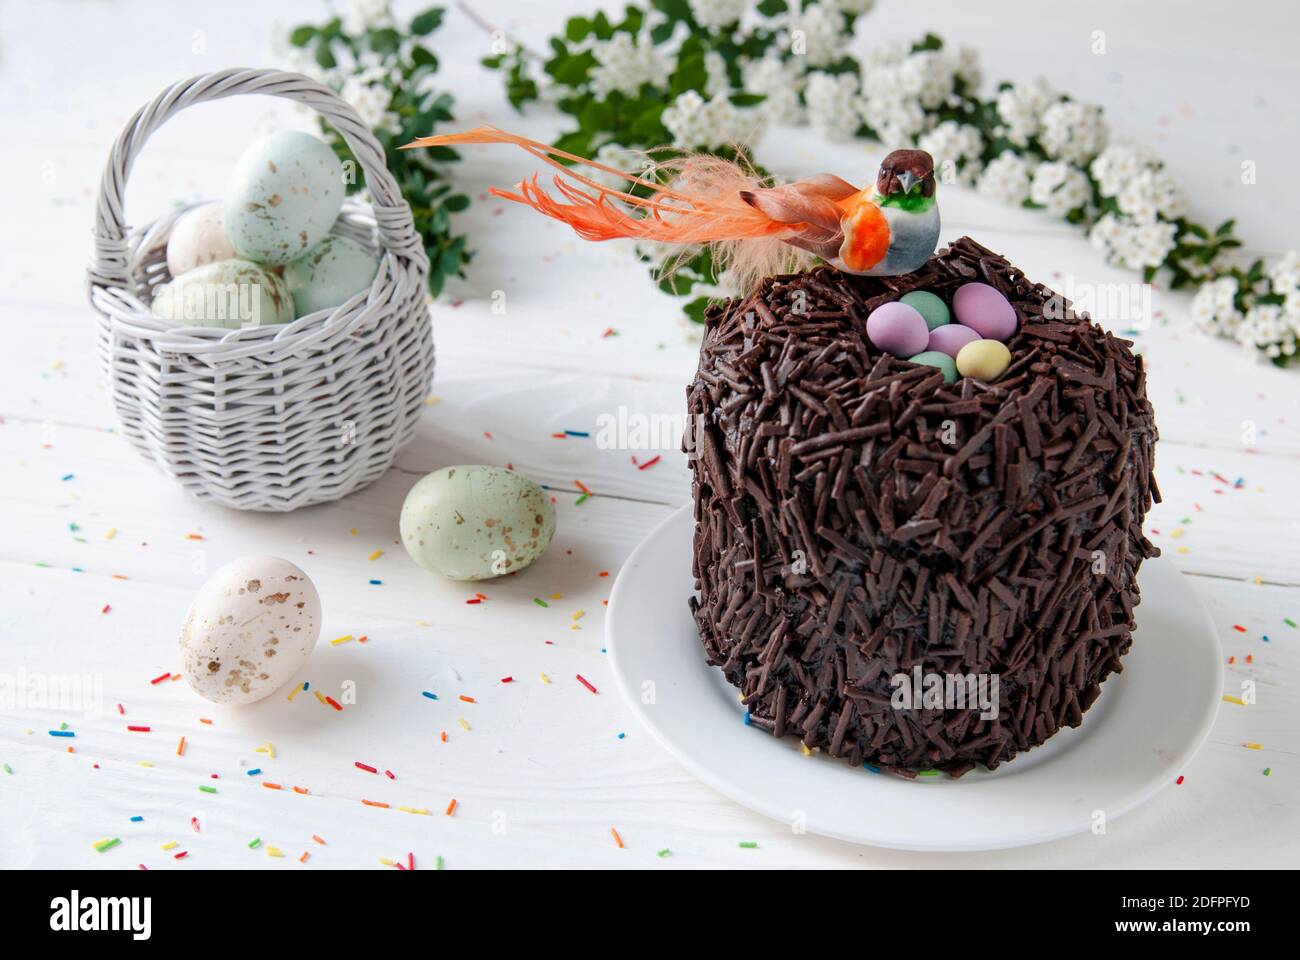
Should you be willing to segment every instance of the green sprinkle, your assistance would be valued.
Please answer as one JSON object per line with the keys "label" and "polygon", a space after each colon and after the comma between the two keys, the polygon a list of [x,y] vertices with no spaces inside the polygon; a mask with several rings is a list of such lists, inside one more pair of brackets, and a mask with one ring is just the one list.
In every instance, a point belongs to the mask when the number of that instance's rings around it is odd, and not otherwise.
{"label": "green sprinkle", "polygon": [[3,768],[6,773],[11,775],[13,774],[13,770],[7,762],[3,764]]}
{"label": "green sprinkle", "polygon": [[575,500],[575,506],[580,505],[589,498],[589,494],[584,493]]}
{"label": "green sprinkle", "polygon": [[216,794],[218,792],[216,788],[210,786],[204,785],[200,785],[198,789],[203,792],[212,794]]}
{"label": "green sprinkle", "polygon": [[445,865],[444,859],[441,855],[437,856],[436,865],[435,870],[443,870]]}
{"label": "green sprinkle", "polygon": [[660,858],[666,858],[671,856],[671,851],[669,848],[665,848],[657,852],[657,856]]}
{"label": "green sprinkle", "polygon": [[120,844],[121,842],[120,838],[113,838],[113,839],[102,841],[101,843],[95,844],[95,848],[98,852],[102,853]]}
{"label": "green sprinkle", "polygon": [[758,847],[757,842],[753,841],[743,841],[738,843],[738,846],[743,849],[754,849]]}
{"label": "green sprinkle", "polygon": [[1266,767],[1263,771],[1263,775],[1267,777],[1271,775],[1271,767]]}
{"label": "green sprinkle", "polygon": [[933,777],[939,775],[939,771],[935,770],[928,770],[924,771],[918,771],[917,775],[920,776]]}
{"label": "green sprinkle", "polygon": [[1297,627],[1296,621],[1290,618],[1284,618],[1283,622],[1289,626],[1293,628]]}
{"label": "green sprinkle", "polygon": [[64,723],[61,723],[59,729],[65,731],[68,729],[68,725],[66,722],[62,722]]}
{"label": "green sprinkle", "polygon": [[549,604],[543,600],[536,597],[532,599],[534,603],[541,607],[548,608]]}
{"label": "green sprinkle", "polygon": [[260,837],[254,839],[247,844],[250,849],[254,849],[261,845],[261,841]]}

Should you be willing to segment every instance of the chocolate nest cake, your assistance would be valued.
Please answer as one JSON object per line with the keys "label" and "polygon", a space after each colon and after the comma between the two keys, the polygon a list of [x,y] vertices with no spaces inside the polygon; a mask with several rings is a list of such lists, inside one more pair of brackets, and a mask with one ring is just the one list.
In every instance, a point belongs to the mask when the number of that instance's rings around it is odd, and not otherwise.
{"label": "chocolate nest cake", "polygon": [[[749,297],[713,306],[707,316],[699,368],[687,396],[696,435],[694,471],[694,615],[707,656],[742,693],[749,724],[847,760],[910,776],[935,769],[959,776],[979,764],[992,768],[1081,720],[1131,644],[1139,564],[1158,552],[1141,532],[1144,514],[1159,495],[1152,473],[1156,428],[1141,357],[1004,259],[964,237],[911,275],[890,277],[855,276],[826,267],[768,279]],[[869,312],[914,290],[929,290],[950,303],[955,289],[973,280],[993,286],[1010,301],[1017,315],[1009,368],[990,383],[964,376],[947,385],[942,370],[882,354],[864,334]],[[928,675],[997,678],[996,715],[977,705],[896,705],[897,677],[918,672]]]}

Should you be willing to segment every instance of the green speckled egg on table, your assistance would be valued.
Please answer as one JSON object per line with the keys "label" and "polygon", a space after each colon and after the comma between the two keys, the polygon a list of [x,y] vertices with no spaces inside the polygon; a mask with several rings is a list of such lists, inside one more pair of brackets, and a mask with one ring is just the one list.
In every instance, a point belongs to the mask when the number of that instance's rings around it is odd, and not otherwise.
{"label": "green speckled egg on table", "polygon": [[241,257],[263,264],[282,265],[299,258],[328,235],[340,211],[345,192],[341,164],[331,148],[316,137],[296,131],[280,131],[255,143],[240,158],[229,180],[222,210],[222,221],[231,244]]}
{"label": "green speckled egg on table", "polygon": [[284,267],[283,277],[294,300],[296,314],[299,318],[315,312],[336,307],[370,286],[378,269],[378,261],[363,245],[348,237],[328,236],[302,257]]}
{"label": "green speckled egg on table", "polygon": [[549,545],[555,530],[555,512],[549,498],[537,484],[513,471],[491,466],[462,465],[443,468],[421,478],[406,496],[400,515],[400,533],[405,548],[417,564],[453,580],[481,580],[522,570],[539,558]]}

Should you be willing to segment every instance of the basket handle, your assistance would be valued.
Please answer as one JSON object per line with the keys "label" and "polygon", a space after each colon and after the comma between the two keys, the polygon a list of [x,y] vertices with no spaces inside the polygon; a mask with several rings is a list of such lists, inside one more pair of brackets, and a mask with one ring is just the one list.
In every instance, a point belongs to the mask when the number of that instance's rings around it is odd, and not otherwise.
{"label": "basket handle", "polygon": [[285,98],[306,104],[327,119],[348,145],[365,174],[379,235],[386,249],[413,260],[428,261],[420,238],[415,229],[410,208],[386,166],[383,149],[353,108],[328,87],[301,74],[269,69],[232,68],[193,77],[170,86],[134,114],[114,143],[104,171],[99,192],[89,281],[92,285],[129,288],[129,245],[124,217],[124,192],[134,159],[155,130],[162,126],[172,115],[196,103],[245,94],[258,94]]}

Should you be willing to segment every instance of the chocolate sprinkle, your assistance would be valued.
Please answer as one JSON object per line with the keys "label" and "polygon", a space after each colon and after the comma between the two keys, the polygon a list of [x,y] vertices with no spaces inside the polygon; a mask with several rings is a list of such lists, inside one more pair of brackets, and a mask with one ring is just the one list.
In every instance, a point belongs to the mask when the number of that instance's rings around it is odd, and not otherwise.
{"label": "chocolate sprinkle", "polygon": [[[851,276],[824,266],[803,274],[767,278],[751,296],[709,309],[698,372],[688,391],[688,407],[700,432],[694,471],[694,615],[707,656],[743,694],[751,725],[846,759],[908,776],[939,769],[958,777],[978,764],[993,768],[1068,726],[1078,725],[1131,644],[1138,567],[1158,551],[1141,533],[1145,511],[1160,497],[1152,473],[1156,428],[1141,357],[1083,316],[1044,307],[1064,300],[970,238],[962,238],[911,275],[879,278]],[[956,287],[973,280],[990,283],[1008,297],[1020,318],[1009,369],[992,384],[965,378],[946,386],[939,370],[883,355],[865,338],[865,317],[878,306],[919,288],[951,300]],[[994,676],[999,684],[998,716],[982,720],[980,707],[895,709],[893,677],[919,665],[924,674]]]}

